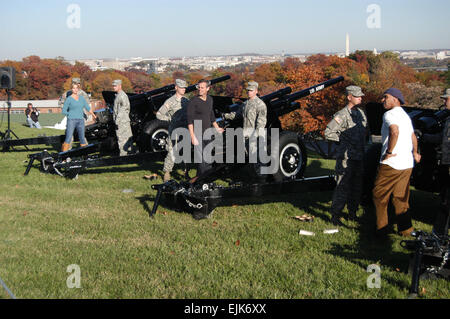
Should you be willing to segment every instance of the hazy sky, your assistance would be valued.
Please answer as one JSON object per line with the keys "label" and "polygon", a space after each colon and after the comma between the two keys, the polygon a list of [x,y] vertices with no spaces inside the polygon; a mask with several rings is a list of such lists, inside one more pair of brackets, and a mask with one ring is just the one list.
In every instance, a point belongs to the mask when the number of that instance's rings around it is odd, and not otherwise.
{"label": "hazy sky", "polygon": [[[92,1],[78,0],[0,0],[0,60],[7,59],[19,60],[30,55],[52,58],[63,55],[66,59],[85,58],[109,58],[173,56],[216,55],[248,53],[274,54],[281,53],[345,52],[345,33],[350,34],[350,49],[385,50],[450,48],[450,0],[324,0],[320,1],[298,0],[237,0],[219,1],[183,0],[159,1],[127,0]],[[366,12],[371,4],[378,5],[380,19],[376,20],[377,11]],[[68,11],[70,4],[76,4],[80,10],[78,20],[75,11]]]}

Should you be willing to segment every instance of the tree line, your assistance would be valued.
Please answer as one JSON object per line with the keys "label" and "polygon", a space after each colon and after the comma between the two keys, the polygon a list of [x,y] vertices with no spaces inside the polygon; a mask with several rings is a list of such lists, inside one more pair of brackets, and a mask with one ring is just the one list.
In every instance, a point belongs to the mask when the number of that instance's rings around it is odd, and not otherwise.
{"label": "tree line", "polygon": [[[229,74],[232,79],[215,85],[209,93],[231,96],[237,98],[246,98],[245,83],[251,80],[259,82],[259,94],[263,95],[287,86],[291,87],[294,92],[338,76],[344,76],[345,81],[300,100],[300,108],[282,117],[281,121],[283,126],[292,130],[306,132],[323,129],[334,113],[346,104],[344,93],[346,85],[356,85],[361,86],[365,94],[363,102],[380,101],[383,91],[390,87],[397,87],[402,91],[407,101],[407,105],[428,108],[438,108],[441,102],[439,96],[446,87],[450,87],[450,73],[434,71],[417,72],[412,68],[402,63],[397,55],[391,52],[386,52],[376,55],[369,51],[356,51],[348,57],[327,56],[322,54],[311,55],[303,62],[297,58],[287,57],[284,61],[252,66],[238,66],[233,68],[219,69],[209,72],[199,70],[189,71],[184,69],[160,74],[147,74],[140,70],[129,69],[125,71],[109,70],[93,71],[83,63],[77,62],[73,65],[66,62],[63,58],[43,59],[37,56],[30,56],[18,61],[3,61],[0,66],[13,66],[16,70],[16,86],[12,93],[12,99],[32,100],[45,99],[57,99],[71,86],[71,77],[81,77],[83,89],[95,99],[102,99],[101,91],[112,90],[111,84],[113,79],[121,79],[126,92],[140,93],[173,83],[175,78],[183,78],[191,84],[198,82],[202,78],[213,78]],[[6,99],[5,92],[1,91],[0,99]]]}

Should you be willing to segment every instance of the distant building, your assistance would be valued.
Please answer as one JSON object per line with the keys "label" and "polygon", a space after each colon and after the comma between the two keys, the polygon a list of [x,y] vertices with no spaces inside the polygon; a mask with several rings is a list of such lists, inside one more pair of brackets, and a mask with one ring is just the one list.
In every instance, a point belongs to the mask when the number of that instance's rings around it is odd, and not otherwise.
{"label": "distant building", "polygon": [[[22,115],[27,107],[28,103],[32,103],[34,108],[35,107],[42,113],[61,113],[61,109],[58,105],[58,100],[12,100],[11,103],[11,114],[16,114],[21,113]],[[0,102],[0,112],[2,113],[7,112],[7,102]]]}
{"label": "distant building", "polygon": [[346,47],[345,56],[348,57],[350,53],[349,37],[349,35],[347,32],[346,37]]}
{"label": "distant building", "polygon": [[[58,105],[59,100],[55,99],[56,100],[11,100],[11,114],[23,114],[27,107],[28,103],[32,103],[33,107],[37,108],[41,113],[61,113],[62,109]],[[6,113],[8,110],[8,106],[6,101],[0,101],[0,113]],[[102,101],[94,100],[90,100],[90,106],[96,109],[102,105]]]}
{"label": "distant building", "polygon": [[441,51],[436,54],[436,60],[442,60],[448,58],[450,58],[450,51]]}

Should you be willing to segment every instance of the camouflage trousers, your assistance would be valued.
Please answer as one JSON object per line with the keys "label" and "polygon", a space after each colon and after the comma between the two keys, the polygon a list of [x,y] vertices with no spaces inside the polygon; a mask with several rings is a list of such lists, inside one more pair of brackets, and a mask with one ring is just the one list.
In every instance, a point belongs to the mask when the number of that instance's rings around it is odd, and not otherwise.
{"label": "camouflage trousers", "polygon": [[133,140],[131,128],[129,121],[124,123],[118,123],[116,131],[116,133],[120,155],[121,156],[127,155],[129,151],[133,149]]}
{"label": "camouflage trousers", "polygon": [[363,189],[363,170],[364,168],[362,160],[353,160],[339,159],[339,157],[336,161],[335,173],[336,185],[333,196],[331,208],[331,214],[334,215],[339,216],[346,205],[349,213],[356,213],[360,202]]}
{"label": "camouflage trousers", "polygon": [[172,142],[170,138],[167,138],[167,154],[165,158],[163,169],[163,172],[172,172],[174,166],[175,156],[174,158],[173,147]]}

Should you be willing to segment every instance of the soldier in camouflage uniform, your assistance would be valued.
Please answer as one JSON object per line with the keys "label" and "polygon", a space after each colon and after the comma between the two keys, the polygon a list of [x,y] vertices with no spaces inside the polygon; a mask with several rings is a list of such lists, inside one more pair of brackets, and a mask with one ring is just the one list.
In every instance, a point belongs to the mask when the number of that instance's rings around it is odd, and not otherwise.
{"label": "soldier in camouflage uniform", "polygon": [[227,113],[223,114],[224,118],[228,120],[233,120],[239,117],[243,117],[243,123],[244,137],[249,138],[253,134],[258,134],[257,129],[264,129],[266,125],[267,119],[267,108],[264,102],[257,96],[258,90],[258,82],[250,81],[246,89],[248,92],[249,99],[243,103],[239,109],[235,112]]}
{"label": "soldier in camouflage uniform", "polygon": [[267,108],[264,102],[257,96],[258,90],[258,83],[254,81],[250,81],[248,84],[246,89],[248,92],[249,99],[243,103],[239,109],[235,112],[227,113],[223,114],[223,117],[228,120],[233,120],[236,118],[243,117],[243,131],[244,139],[249,140],[252,142],[249,146],[249,152],[256,152],[257,148],[256,139],[250,138],[255,136],[258,137],[259,135],[258,133],[260,129],[264,129],[266,125],[267,119]]}
{"label": "soldier in camouflage uniform", "polygon": [[121,156],[127,155],[129,150],[133,149],[133,139],[129,116],[130,110],[130,103],[127,95],[122,89],[122,80],[114,80],[112,85],[114,90],[117,94],[114,101],[114,107],[113,118],[116,125],[116,134],[120,153],[120,157]]}
{"label": "soldier in camouflage uniform", "polygon": [[174,163],[173,144],[172,146],[171,136],[174,129],[180,127],[187,127],[186,109],[189,102],[184,96],[187,86],[187,82],[178,78],[175,82],[175,89],[176,93],[171,97],[165,101],[156,114],[157,119],[169,122],[169,127],[168,129],[169,137],[167,141],[167,150],[168,152],[164,162],[163,173],[164,171],[164,182],[170,180],[170,173],[173,171]]}
{"label": "soldier in camouflage uniform", "polygon": [[332,219],[332,223],[336,225],[342,225],[340,219],[343,208],[347,205],[350,219],[355,219],[363,189],[363,158],[365,149],[366,137],[368,132],[367,125],[367,119],[364,112],[359,106],[364,95],[360,87],[356,86],[348,86],[346,89],[348,102],[347,106],[336,113],[328,124],[325,131],[325,138],[339,143],[337,149],[336,158],[335,175],[337,185],[334,192],[331,209]]}

